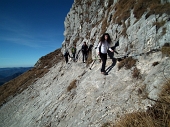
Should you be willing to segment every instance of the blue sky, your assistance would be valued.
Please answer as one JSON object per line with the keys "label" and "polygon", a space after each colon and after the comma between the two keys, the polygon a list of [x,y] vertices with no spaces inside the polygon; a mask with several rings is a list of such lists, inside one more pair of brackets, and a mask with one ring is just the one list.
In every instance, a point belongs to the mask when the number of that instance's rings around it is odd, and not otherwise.
{"label": "blue sky", "polygon": [[37,62],[39,58],[61,47],[62,43],[64,39],[64,35],[63,34],[65,29],[64,24],[65,18],[70,10],[74,1],[75,0],[0,0],[0,68],[5,67],[28,67],[33,66]]}

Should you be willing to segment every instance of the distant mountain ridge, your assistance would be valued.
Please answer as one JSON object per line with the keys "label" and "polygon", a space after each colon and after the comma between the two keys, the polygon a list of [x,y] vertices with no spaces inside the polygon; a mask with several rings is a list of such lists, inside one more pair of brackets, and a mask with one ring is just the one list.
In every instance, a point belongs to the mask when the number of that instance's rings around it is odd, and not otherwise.
{"label": "distant mountain ridge", "polygon": [[31,69],[33,67],[14,67],[12,68],[0,68],[0,85],[2,85],[7,82],[17,77],[27,71]]}

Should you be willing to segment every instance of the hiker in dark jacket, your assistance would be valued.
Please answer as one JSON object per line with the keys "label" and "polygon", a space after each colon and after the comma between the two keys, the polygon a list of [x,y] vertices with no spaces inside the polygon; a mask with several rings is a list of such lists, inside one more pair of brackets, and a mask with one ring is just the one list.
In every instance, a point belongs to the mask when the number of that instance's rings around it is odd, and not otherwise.
{"label": "hiker in dark jacket", "polygon": [[88,54],[91,50],[92,52],[93,45],[91,43],[90,46],[88,48]]}
{"label": "hiker in dark jacket", "polygon": [[119,53],[116,51],[116,47],[119,46],[119,39],[115,44],[114,46],[110,47],[111,48],[114,52],[112,52],[109,50],[108,51],[108,55],[110,58],[111,60],[112,58],[113,65],[115,63],[116,59],[114,57],[114,53],[115,52],[117,55]]}
{"label": "hiker in dark jacket", "polygon": [[86,43],[85,41],[84,44],[83,44],[81,49],[82,51],[83,58],[83,62],[84,64],[86,60],[87,61],[88,48],[87,44]]}
{"label": "hiker in dark jacket", "polygon": [[112,51],[108,50],[108,55],[112,61],[112,66],[115,66],[116,64],[116,58],[114,58],[114,54],[115,51],[117,54],[118,54],[115,50],[115,46],[114,46],[110,48],[114,51],[114,52],[111,52]]}
{"label": "hiker in dark jacket", "polygon": [[[114,52],[111,52],[109,49],[108,51],[108,55],[110,58],[110,60],[111,58],[113,63],[114,61],[113,62],[114,59]],[[115,50],[115,46],[111,47],[112,50],[116,52]]]}
{"label": "hiker in dark jacket", "polygon": [[67,65],[68,61],[68,57],[70,57],[70,55],[67,49],[66,52],[64,54],[65,60]]}

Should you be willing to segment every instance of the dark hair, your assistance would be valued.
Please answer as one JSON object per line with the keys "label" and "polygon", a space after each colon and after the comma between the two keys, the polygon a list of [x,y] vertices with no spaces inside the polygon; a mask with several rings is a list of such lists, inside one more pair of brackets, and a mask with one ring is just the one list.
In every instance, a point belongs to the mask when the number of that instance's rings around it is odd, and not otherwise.
{"label": "dark hair", "polygon": [[108,37],[107,42],[110,43],[111,43],[111,39],[109,34],[108,33],[104,33],[100,39],[101,42],[103,43],[105,40],[105,35],[109,36]]}

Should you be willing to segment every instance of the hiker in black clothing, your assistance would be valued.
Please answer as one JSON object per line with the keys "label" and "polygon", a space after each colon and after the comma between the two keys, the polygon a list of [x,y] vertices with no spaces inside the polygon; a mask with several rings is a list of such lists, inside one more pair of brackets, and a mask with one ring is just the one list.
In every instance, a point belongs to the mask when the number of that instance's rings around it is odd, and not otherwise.
{"label": "hiker in black clothing", "polygon": [[86,60],[87,62],[87,59],[88,47],[85,41],[84,44],[83,44],[81,49],[82,51],[83,58],[83,62],[84,64]]}
{"label": "hiker in black clothing", "polygon": [[67,65],[68,61],[68,57],[70,57],[70,55],[67,49],[66,52],[64,54],[65,60]]}
{"label": "hiker in black clothing", "polygon": [[112,61],[111,67],[110,65],[106,70],[107,74],[116,64],[117,60],[118,59],[114,58],[114,53],[115,51],[116,53],[119,54],[116,52],[115,49],[117,47],[114,46],[112,47],[111,48],[114,52],[112,52],[109,50],[108,51],[108,55]]}
{"label": "hiker in black clothing", "polygon": [[72,48],[73,61],[75,62],[76,57],[75,59],[76,50],[76,47],[75,44]]}
{"label": "hiker in black clothing", "polygon": [[116,47],[119,46],[119,40],[118,40],[115,45],[111,47],[111,48],[114,52],[110,52],[112,51],[108,50],[108,55],[110,58],[111,60],[112,58],[112,62],[115,63],[114,53],[115,52],[117,54],[119,53],[116,51]]}
{"label": "hiker in black clothing", "polygon": [[92,52],[92,49],[93,45],[91,43],[90,46],[88,48],[88,54],[91,50]]}
{"label": "hiker in black clothing", "polygon": [[100,41],[97,47],[98,49],[98,53],[102,61],[102,64],[101,73],[105,75],[107,74],[105,69],[107,58],[107,51],[110,50],[111,52],[115,52],[110,48],[109,48],[111,41],[110,35],[108,33],[104,33],[100,39]]}

